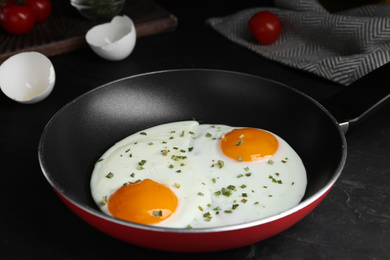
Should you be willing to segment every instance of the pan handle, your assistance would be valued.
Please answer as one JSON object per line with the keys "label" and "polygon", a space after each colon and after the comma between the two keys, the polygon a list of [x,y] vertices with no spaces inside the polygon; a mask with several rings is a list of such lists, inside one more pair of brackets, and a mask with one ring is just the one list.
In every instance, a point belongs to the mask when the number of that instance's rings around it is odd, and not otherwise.
{"label": "pan handle", "polygon": [[369,73],[351,84],[332,97],[325,99],[320,102],[337,120],[342,130],[346,133],[350,127],[360,122],[368,115],[386,103],[390,96],[390,63],[388,63]]}

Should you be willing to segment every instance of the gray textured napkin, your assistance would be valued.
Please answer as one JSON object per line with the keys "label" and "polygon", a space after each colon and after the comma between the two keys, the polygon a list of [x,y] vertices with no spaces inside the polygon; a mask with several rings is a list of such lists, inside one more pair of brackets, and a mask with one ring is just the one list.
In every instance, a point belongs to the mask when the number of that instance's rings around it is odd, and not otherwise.
{"label": "gray textured napkin", "polygon": [[[364,75],[390,61],[390,4],[369,5],[336,13],[330,13],[315,0],[275,0],[275,8],[254,8],[240,11],[226,17],[208,18],[207,23],[217,31],[232,41],[245,47],[267,58],[289,66],[310,72],[343,85],[348,85]],[[275,43],[265,46],[258,44],[247,28],[248,21],[253,14],[267,9],[278,15],[282,22],[282,32],[279,39]]]}

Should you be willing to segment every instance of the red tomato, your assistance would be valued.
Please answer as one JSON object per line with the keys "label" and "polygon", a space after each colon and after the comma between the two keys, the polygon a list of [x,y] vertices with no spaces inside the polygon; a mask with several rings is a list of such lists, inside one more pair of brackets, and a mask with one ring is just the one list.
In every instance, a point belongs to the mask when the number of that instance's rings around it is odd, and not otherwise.
{"label": "red tomato", "polygon": [[260,43],[264,45],[268,45],[273,43],[279,38],[282,29],[282,25],[280,19],[273,13],[269,11],[262,11],[253,15],[249,21],[248,26],[249,30],[256,39]]}
{"label": "red tomato", "polygon": [[52,5],[50,1],[51,0],[25,0],[24,4],[32,11],[36,22],[42,22],[49,18],[50,15],[52,10]]}
{"label": "red tomato", "polygon": [[0,20],[1,24],[4,28],[4,29],[13,34],[24,34],[30,31],[34,26],[35,20],[33,14],[31,10],[25,6],[15,5],[11,5],[3,8],[0,14]]}

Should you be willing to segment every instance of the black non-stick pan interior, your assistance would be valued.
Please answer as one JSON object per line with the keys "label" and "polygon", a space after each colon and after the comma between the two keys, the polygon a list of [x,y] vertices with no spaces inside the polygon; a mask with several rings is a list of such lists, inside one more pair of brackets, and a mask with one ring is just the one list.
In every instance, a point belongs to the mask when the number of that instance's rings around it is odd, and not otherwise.
{"label": "black non-stick pan interior", "polygon": [[50,176],[53,185],[64,195],[80,204],[95,208],[89,192],[89,180],[94,163],[105,150],[121,139],[137,131],[156,125],[169,122],[194,119],[203,123],[255,127],[271,131],[283,138],[294,148],[301,157],[306,167],[308,176],[307,198],[321,190],[337,174],[345,159],[345,140],[335,120],[314,100],[284,85],[257,77],[239,73],[211,70],[174,70],[147,74],[123,79],[95,89],[82,96],[70,103],[56,114],[47,126],[42,136],[40,147],[40,159],[46,174]]}

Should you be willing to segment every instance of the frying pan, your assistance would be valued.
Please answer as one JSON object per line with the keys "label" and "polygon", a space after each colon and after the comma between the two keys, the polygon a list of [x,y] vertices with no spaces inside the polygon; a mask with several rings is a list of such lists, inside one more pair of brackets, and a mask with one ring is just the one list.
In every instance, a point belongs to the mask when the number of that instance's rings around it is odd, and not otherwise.
{"label": "frying pan", "polygon": [[[44,130],[40,140],[38,152],[40,164],[45,177],[57,194],[68,207],[92,226],[113,237],[139,246],[160,250],[178,252],[203,252],[225,250],[252,244],[277,234],[295,224],[315,208],[328,193],[340,175],[346,159],[347,151],[345,132],[350,126],[360,121],[362,117],[384,102],[384,98],[389,92],[378,87],[373,91],[371,85],[369,93],[376,94],[372,100],[367,98],[367,82],[378,74],[386,74],[387,70],[382,68],[328,100],[324,101],[325,106],[297,90],[276,82],[251,75],[227,71],[194,69],[161,71],[129,77],[99,87],[75,99],[60,110],[48,123]],[[193,118],[207,124],[220,124],[261,128],[271,131],[285,139],[296,151],[302,159],[307,171],[308,185],[304,198],[298,205],[279,214],[247,223],[212,228],[184,229],[165,228],[132,223],[110,217],[100,212],[90,195],[89,181],[94,164],[101,155],[116,142],[133,133],[155,125],[176,121],[189,120]],[[361,99],[361,93],[365,93],[363,101],[370,103],[355,110],[356,104],[349,98]],[[357,104],[362,105],[362,99]]]}

